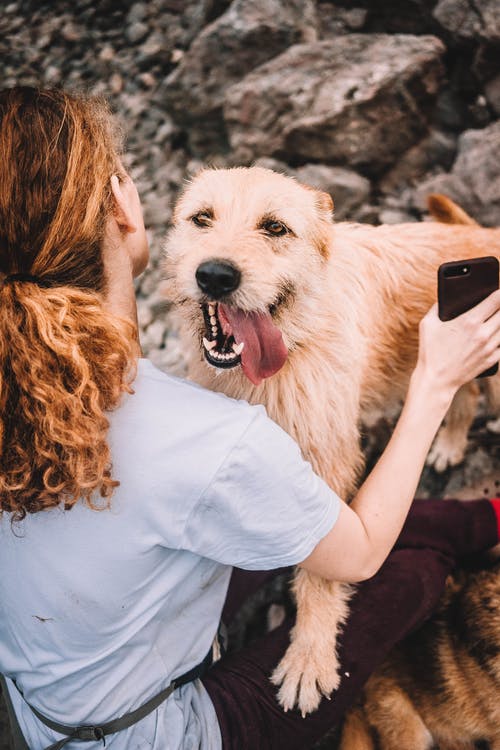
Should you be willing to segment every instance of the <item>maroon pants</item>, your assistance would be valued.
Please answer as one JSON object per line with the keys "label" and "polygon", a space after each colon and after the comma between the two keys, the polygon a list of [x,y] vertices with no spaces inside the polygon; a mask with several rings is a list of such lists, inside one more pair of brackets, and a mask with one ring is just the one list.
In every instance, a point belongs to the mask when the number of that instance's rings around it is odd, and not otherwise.
{"label": "maroon pants", "polygon": [[[395,644],[425,621],[436,607],[447,577],[459,559],[485,550],[498,542],[496,518],[491,504],[486,500],[468,501],[415,500],[402,532],[393,550],[376,576],[358,586],[350,607],[350,616],[340,639],[341,675],[347,673],[330,701],[323,699],[318,709],[303,719],[298,711],[283,712],[276,699],[276,689],[268,678],[288,647],[290,627],[294,624],[288,620],[276,629],[240,651],[225,657],[210,669],[203,681],[215,707],[222,735],[223,750],[307,750],[337,724],[359,695],[363,684]],[[227,623],[245,599],[276,572],[251,572],[234,569],[223,617]]]}

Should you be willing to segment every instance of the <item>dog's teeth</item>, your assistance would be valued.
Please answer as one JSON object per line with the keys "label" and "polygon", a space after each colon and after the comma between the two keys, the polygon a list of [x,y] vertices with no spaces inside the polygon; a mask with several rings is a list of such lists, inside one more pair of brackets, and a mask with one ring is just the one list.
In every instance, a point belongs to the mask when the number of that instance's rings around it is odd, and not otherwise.
{"label": "dog's teeth", "polygon": [[208,311],[210,316],[215,316],[215,305],[211,304],[209,304],[208,307]]}
{"label": "dog's teeth", "polygon": [[212,332],[213,334],[217,334],[217,326],[212,326]]}
{"label": "dog's teeth", "polygon": [[203,344],[206,350],[210,351],[211,350],[216,346],[216,340],[210,341],[204,337],[203,338]]}
{"label": "dog's teeth", "polygon": [[240,342],[242,343],[238,344],[239,345],[233,344],[232,348],[233,352],[237,355],[240,355],[244,347],[244,342]]}
{"label": "dog's teeth", "polygon": [[213,326],[217,324],[217,318],[213,315],[211,315],[210,320],[211,325]]}

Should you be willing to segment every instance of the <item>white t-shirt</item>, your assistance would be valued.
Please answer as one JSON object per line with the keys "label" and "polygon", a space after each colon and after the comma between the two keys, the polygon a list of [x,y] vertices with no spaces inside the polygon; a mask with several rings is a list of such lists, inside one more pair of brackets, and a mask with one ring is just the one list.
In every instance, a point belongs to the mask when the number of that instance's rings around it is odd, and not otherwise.
{"label": "white t-shirt", "polygon": [[[246,569],[263,569],[295,564],[305,558],[336,521],[341,501],[303,460],[295,442],[266,416],[263,408],[232,400],[162,373],[146,360],[140,360],[133,395],[126,395],[120,407],[110,414],[110,443],[113,459],[113,476],[120,481],[109,510],[93,511],[81,502],[68,511],[58,508],[33,514],[12,528],[7,513],[0,520],[0,672],[15,678],[27,700],[54,721],[68,725],[104,723],[138,707],[204,658],[215,635],[233,564]],[[177,689],[158,709],[131,728],[107,737],[106,746],[115,749],[220,750],[221,740],[214,708],[200,680]],[[61,737],[40,723],[11,684],[9,691],[30,750],[43,748]],[[74,743],[67,748],[97,750],[103,743]]]}

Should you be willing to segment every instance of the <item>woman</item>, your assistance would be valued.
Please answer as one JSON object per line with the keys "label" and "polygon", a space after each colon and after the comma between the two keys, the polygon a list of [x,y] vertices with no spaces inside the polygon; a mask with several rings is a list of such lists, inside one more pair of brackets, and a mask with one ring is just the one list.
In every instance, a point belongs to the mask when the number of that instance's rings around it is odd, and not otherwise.
{"label": "woman", "polygon": [[[427,450],[457,388],[500,358],[500,294],[496,293],[457,322],[442,324],[433,309],[422,323],[420,353],[403,412],[388,447],[349,508],[303,462],[296,444],[259,409],[163,375],[137,354],[133,277],[143,270],[149,254],[137,191],[121,166],[119,142],[104,104],[61,92],[18,88],[0,92],[0,446],[0,565],[0,665],[21,733],[16,742],[32,749],[69,746],[131,748],[306,748],[333,726],[356,697],[364,681],[392,644],[429,615],[457,556],[482,550],[498,542],[494,502],[416,503],[401,536]],[[268,677],[287,646],[289,622],[264,638],[262,642],[207,669],[224,601],[227,618],[262,576],[238,571],[227,594],[233,565],[252,571],[298,564],[335,580],[357,581],[374,576],[356,596],[342,642],[345,677],[335,698],[307,718],[281,711]]]}

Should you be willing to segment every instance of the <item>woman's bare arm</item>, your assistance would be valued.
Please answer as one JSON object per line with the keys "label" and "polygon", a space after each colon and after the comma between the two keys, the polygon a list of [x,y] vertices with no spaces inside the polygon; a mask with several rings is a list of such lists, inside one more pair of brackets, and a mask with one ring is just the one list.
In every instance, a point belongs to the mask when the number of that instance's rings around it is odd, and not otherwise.
{"label": "woman's bare arm", "polygon": [[359,490],[350,506],[342,504],[339,517],[333,528],[317,545],[301,566],[310,571],[329,579],[352,582],[363,580],[375,574],[386,558],[399,535],[415,493],[428,450],[458,388],[500,360],[500,292],[496,292],[473,309],[451,321],[440,322],[435,306],[423,320],[420,327],[420,341],[418,362],[412,376],[406,401],[392,437],[378,462]]}

